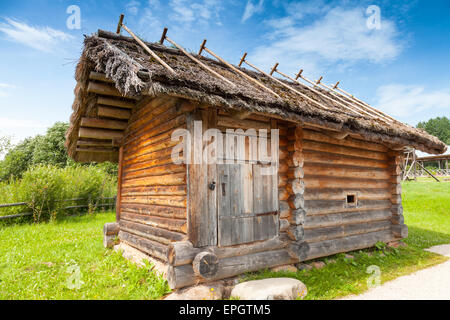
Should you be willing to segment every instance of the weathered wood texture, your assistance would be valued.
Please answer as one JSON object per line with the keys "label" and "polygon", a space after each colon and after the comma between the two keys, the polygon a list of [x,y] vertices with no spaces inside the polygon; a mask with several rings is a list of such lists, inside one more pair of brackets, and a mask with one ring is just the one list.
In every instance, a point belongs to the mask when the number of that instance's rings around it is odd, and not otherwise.
{"label": "weathered wood texture", "polygon": [[[405,234],[405,229],[402,225],[401,204],[396,203],[401,190],[395,177],[398,173],[397,162],[388,148],[382,145],[355,139],[349,136],[339,139],[323,129],[288,129],[287,137],[289,141],[287,147],[289,168],[286,182],[280,189],[279,198],[288,203],[290,209],[288,219],[291,225],[287,232],[292,242],[291,247],[301,247],[301,259],[306,260],[337,253],[372,246],[378,241],[388,241]],[[399,225],[393,228],[393,223]]]}
{"label": "weathered wood texture", "polygon": [[[295,261],[285,248],[278,250],[266,251],[238,256],[235,256],[221,259],[219,258],[217,271],[215,275],[207,280],[209,281],[227,278],[247,272],[255,271],[266,268],[293,263]],[[170,266],[168,270],[168,281],[170,288],[175,289],[207,281],[205,278],[199,277],[195,274],[192,263],[179,266]]]}
{"label": "weathered wood texture", "polygon": [[120,178],[120,229],[119,238],[128,244],[162,261],[167,261],[167,248],[171,241],[181,241],[187,239],[187,172],[184,164],[173,164],[171,157],[171,149],[176,143],[171,141],[171,135],[174,130],[180,128],[186,128],[186,115],[176,99],[170,99],[163,97],[159,97],[138,106],[130,117],[129,124],[123,136],[122,155]]}

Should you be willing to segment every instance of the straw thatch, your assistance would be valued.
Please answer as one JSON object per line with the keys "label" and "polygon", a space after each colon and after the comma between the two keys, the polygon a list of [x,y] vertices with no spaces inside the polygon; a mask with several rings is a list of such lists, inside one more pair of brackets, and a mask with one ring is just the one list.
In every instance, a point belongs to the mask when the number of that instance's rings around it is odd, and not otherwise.
{"label": "straw thatch", "polygon": [[[76,76],[77,84],[70,127],[67,133],[67,144],[70,155],[76,158],[76,141],[81,117],[92,111],[93,94],[88,94],[86,88],[90,71],[103,73],[114,82],[115,86],[122,94],[139,98],[146,95],[156,96],[163,94],[181,96],[204,103],[230,109],[241,110],[266,114],[301,123],[310,123],[362,135],[366,140],[399,146],[410,146],[429,153],[438,154],[446,150],[445,144],[422,130],[397,122],[388,122],[352,112],[326,99],[295,83],[283,81],[315,100],[326,106],[328,110],[323,109],[277,83],[265,75],[241,68],[244,72],[263,83],[278,94],[280,98],[256,86],[221,63],[214,60],[198,56],[204,63],[236,85],[232,86],[203,69],[178,50],[155,44],[146,43],[154,52],[176,71],[175,76],[147,54],[133,39],[100,30],[97,34],[85,38],[83,54],[77,67]],[[114,158],[115,154],[102,156]],[[328,95],[325,90],[315,88]]]}

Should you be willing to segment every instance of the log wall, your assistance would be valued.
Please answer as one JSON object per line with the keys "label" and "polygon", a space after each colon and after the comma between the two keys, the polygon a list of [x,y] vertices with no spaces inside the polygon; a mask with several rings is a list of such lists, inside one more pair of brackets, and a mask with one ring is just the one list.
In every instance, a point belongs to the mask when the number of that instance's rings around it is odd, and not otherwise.
{"label": "log wall", "polygon": [[187,179],[186,166],[182,164],[178,165],[172,163],[171,155],[172,147],[178,143],[171,141],[171,133],[178,128],[186,128],[186,120],[187,114],[192,108],[188,103],[178,99],[165,97],[158,97],[138,106],[133,112],[122,143],[121,152],[121,164],[118,191],[120,195],[120,202],[118,206],[118,219],[120,227],[119,236],[120,240],[164,262],[167,262],[167,252],[169,243],[173,241],[181,241],[186,239],[187,227]]}
{"label": "log wall", "polygon": [[[303,128],[296,130],[295,143],[291,148],[293,152],[301,153],[303,168],[302,174],[303,190],[302,196],[292,197],[290,203],[291,213],[290,220],[293,225],[302,225],[302,230],[296,229],[295,236],[290,237],[299,244],[305,244],[297,253],[303,261],[342,252],[370,247],[378,241],[386,242],[406,236],[402,216],[398,163],[398,154],[394,154],[386,147],[380,144],[371,143],[348,136],[340,139],[321,130]],[[300,216],[293,212],[302,212]],[[294,158],[290,163],[294,165]]]}

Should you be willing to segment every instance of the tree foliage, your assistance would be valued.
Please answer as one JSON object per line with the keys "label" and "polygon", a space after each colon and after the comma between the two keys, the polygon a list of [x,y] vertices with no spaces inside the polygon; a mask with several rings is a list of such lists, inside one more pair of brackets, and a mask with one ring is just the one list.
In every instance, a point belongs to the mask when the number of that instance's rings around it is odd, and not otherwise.
{"label": "tree foliage", "polygon": [[[65,134],[69,124],[64,122],[56,122],[53,126],[48,129],[45,135],[38,135],[34,137],[25,139],[14,147],[10,148],[5,137],[5,146],[9,148],[3,161],[0,161],[0,181],[5,181],[14,178],[21,178],[28,169],[38,165],[50,165],[58,168],[62,168],[75,165],[74,161],[68,157],[67,151],[65,147]],[[103,170],[112,175],[117,175],[117,164],[110,163],[98,164]]]}
{"label": "tree foliage", "polygon": [[443,116],[445,117],[439,117],[428,120],[429,121],[420,122],[417,124],[417,128],[419,128],[423,129],[430,134],[435,136],[439,138],[440,140],[448,145],[450,145],[450,121],[447,117]]}

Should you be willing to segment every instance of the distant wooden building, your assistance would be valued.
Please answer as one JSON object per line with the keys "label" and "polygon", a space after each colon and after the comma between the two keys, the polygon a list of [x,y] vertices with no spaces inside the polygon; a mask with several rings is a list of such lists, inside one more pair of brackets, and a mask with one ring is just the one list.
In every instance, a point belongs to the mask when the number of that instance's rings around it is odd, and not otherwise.
{"label": "distant wooden building", "polygon": [[[179,50],[156,44],[146,44],[174,70],[174,75],[152,58],[133,39],[103,31],[85,39],[84,50],[76,71],[77,82],[70,127],[67,133],[67,146],[70,157],[80,162],[119,161],[117,208],[118,233],[120,241],[141,251],[167,266],[167,277],[172,288],[179,288],[200,282],[226,278],[249,271],[289,264],[334,254],[373,246],[378,241],[387,242],[406,237],[407,230],[402,213],[400,175],[401,151],[407,146],[435,154],[444,153],[446,146],[436,138],[412,127],[393,120],[340,94],[341,103],[333,103],[334,93],[317,87],[313,90],[296,82],[274,79],[266,74],[238,68],[277,94],[265,90],[220,62],[196,55],[197,59],[234,84],[229,84],[200,66]],[[194,135],[196,121],[202,121],[201,133],[212,127],[225,133],[227,129],[279,129],[278,165],[273,175],[261,174],[266,165],[246,158],[236,164],[175,164],[172,159],[173,147],[180,143],[171,139],[175,129],[185,129]]]}

